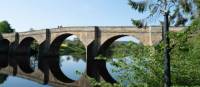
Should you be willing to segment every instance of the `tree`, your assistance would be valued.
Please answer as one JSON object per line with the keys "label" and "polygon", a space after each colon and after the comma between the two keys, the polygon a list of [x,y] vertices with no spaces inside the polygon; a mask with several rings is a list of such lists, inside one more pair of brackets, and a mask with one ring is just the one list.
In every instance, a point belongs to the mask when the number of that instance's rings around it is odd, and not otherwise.
{"label": "tree", "polygon": [[[114,43],[108,48],[109,56],[105,55],[106,58],[121,58],[117,61],[113,61],[112,64],[118,68],[111,70],[120,74],[117,76],[117,80],[120,86],[121,87],[163,87],[164,84],[163,79],[163,60],[162,56],[164,52],[163,53],[163,49],[164,47],[163,42],[160,43],[153,46],[145,46],[131,43],[125,44]],[[169,35],[170,41],[170,45],[171,65],[172,87],[199,87],[200,85],[200,66],[199,68],[200,62],[200,53],[199,55],[200,49],[200,18],[196,18],[196,19],[192,21],[191,25],[184,30],[180,32],[170,32]],[[100,87],[120,87],[111,84],[111,86],[107,86],[108,83],[106,83],[102,82],[101,84],[100,82]],[[127,59],[123,60],[124,54],[129,54],[124,56],[130,56],[130,58],[127,62]],[[126,82],[124,86],[123,84],[124,80]],[[128,50],[128,52],[125,51]],[[127,53],[122,53],[125,52]],[[124,71],[126,72],[121,72]]]}
{"label": "tree", "polygon": [[142,13],[146,11],[150,14],[144,19],[140,20],[136,20],[132,19],[133,24],[134,24],[138,27],[143,27],[145,23],[146,26],[148,21],[149,23],[149,19],[153,19],[155,16],[156,20],[157,20],[162,13],[164,17],[164,19],[162,21],[164,20],[163,33],[164,51],[164,56],[163,54],[164,62],[164,75],[165,87],[170,87],[171,83],[170,66],[170,58],[169,51],[170,53],[169,44],[169,35],[168,37],[169,30],[169,26],[172,25],[177,26],[181,25],[185,25],[188,21],[189,20],[194,18],[194,5],[193,0],[143,0],[139,1],[133,0],[129,0],[129,5],[135,10]]}
{"label": "tree", "polygon": [[31,27],[29,31],[36,31],[32,28]]}
{"label": "tree", "polygon": [[198,15],[196,16],[200,16],[200,0],[194,0],[195,3],[197,7]]}
{"label": "tree", "polygon": [[3,84],[6,80],[8,76],[9,75],[1,74],[0,75],[0,84]]}
{"label": "tree", "polygon": [[4,21],[0,22],[0,32],[3,33],[9,33],[14,32],[14,28],[13,30],[10,25],[7,21]]}
{"label": "tree", "polygon": [[[196,3],[193,2],[198,2],[200,1],[198,0],[194,0],[196,1],[190,0],[129,0],[129,3],[128,3],[131,7],[133,9],[141,13],[149,14],[143,19],[138,20],[132,19],[132,23],[138,27],[144,27],[147,23],[152,21],[154,19],[160,21],[164,21],[164,19],[160,19],[160,16],[164,14],[166,10],[169,14],[169,19],[170,25],[174,26],[185,25],[191,19],[193,19],[196,14],[195,13],[195,7]],[[166,3],[164,2],[166,1]]]}

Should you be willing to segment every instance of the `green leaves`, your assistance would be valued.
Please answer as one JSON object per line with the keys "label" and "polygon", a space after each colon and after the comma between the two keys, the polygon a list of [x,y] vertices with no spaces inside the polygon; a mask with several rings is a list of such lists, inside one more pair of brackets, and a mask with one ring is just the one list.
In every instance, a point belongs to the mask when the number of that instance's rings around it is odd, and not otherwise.
{"label": "green leaves", "polygon": [[199,47],[200,49],[200,43],[199,38],[200,40],[200,35],[199,28],[200,30],[199,22],[200,24],[200,19],[196,19],[184,32],[175,33],[171,33],[170,36],[171,39],[170,42],[171,43],[174,45],[170,53],[171,55],[171,63],[172,79],[173,85],[191,86],[199,86],[200,80],[199,81],[200,75],[200,68],[198,67],[200,64],[199,65],[200,60],[199,57],[200,59],[199,51],[200,53]]}
{"label": "green leaves", "polygon": [[1,74],[0,75],[0,84],[4,83],[6,80],[8,76],[9,75]]}
{"label": "green leaves", "polygon": [[85,55],[86,53],[84,45],[82,44],[80,40],[76,40],[72,41],[68,40],[65,40],[61,46],[59,52],[61,55],[71,55],[76,58],[85,58]]}
{"label": "green leaves", "polygon": [[132,24],[139,28],[142,28],[144,25],[142,21],[140,20],[133,20],[132,18]]}
{"label": "green leaves", "polygon": [[[142,19],[138,20],[132,19],[132,24],[140,28],[146,26],[143,26],[143,24],[147,24],[147,26],[149,22],[150,23],[154,25],[152,22],[152,20],[161,21],[163,21],[163,19],[161,19],[163,15],[164,11],[169,11],[170,15],[169,20],[170,25],[174,26],[178,26],[183,25],[183,26],[189,22],[191,20],[195,18],[196,9],[195,5],[199,5],[198,8],[200,8],[200,2],[197,0],[196,1],[190,0],[167,0],[167,3],[164,2],[164,0],[129,0],[129,7],[130,5],[132,9],[138,11],[140,13],[144,13],[148,15],[148,16]],[[166,9],[165,7],[166,4]]]}
{"label": "green leaves", "polygon": [[[114,69],[111,71],[118,73],[119,75],[117,78],[120,85],[120,87],[163,87],[164,84],[163,79],[163,50],[164,46],[162,41],[158,44],[154,46],[144,46],[139,44],[135,44],[131,42],[129,42],[125,44],[120,44],[114,45],[109,48],[110,52],[112,52],[111,58],[116,57],[114,58],[118,58],[117,61],[112,62],[113,66],[118,67]],[[170,43],[171,53],[170,51],[171,59],[171,70],[172,86],[179,87],[186,86],[191,87],[195,87],[200,86],[200,54],[200,19],[197,19],[192,23],[193,24],[183,31],[177,33],[173,32],[169,32],[170,41],[171,45]],[[108,83],[102,82],[101,82],[97,85],[100,85],[100,87],[108,86],[108,87],[113,85],[108,85]],[[130,56],[126,57],[120,56],[125,54],[126,53]],[[125,53],[124,54],[121,50],[125,51]],[[128,49],[128,51],[124,50]]]}
{"label": "green leaves", "polygon": [[140,12],[145,12],[143,11],[147,8],[146,7],[147,2],[145,1],[143,1],[137,2],[133,0],[129,0],[128,4],[134,9]]}
{"label": "green leaves", "polygon": [[189,13],[191,11],[192,7],[192,2],[190,2],[187,0],[179,0],[179,2],[184,11],[184,12]]}
{"label": "green leaves", "polygon": [[14,32],[14,28],[13,30],[10,25],[7,21],[3,21],[1,22],[0,23],[0,33],[9,33]]}

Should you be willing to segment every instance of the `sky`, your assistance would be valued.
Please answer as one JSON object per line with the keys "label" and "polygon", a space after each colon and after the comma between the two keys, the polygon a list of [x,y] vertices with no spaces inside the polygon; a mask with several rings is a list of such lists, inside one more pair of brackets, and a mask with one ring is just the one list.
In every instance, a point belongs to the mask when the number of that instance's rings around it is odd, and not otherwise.
{"label": "sky", "polygon": [[132,18],[138,19],[143,18],[144,18],[145,14],[143,15],[138,13],[131,9],[131,8],[128,4],[128,0],[1,0],[0,7],[0,21],[5,20],[7,20],[16,31],[19,32],[27,31],[31,28],[38,30],[39,29],[54,28],[58,26],[132,26],[131,19]]}

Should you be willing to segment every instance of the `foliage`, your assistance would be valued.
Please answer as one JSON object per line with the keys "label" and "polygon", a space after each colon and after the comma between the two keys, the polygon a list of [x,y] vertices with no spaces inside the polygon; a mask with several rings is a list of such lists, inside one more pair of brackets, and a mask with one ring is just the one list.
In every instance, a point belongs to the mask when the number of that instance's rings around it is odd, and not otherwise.
{"label": "foliage", "polygon": [[80,40],[75,40],[71,41],[69,40],[65,40],[61,46],[59,51],[60,55],[69,55],[69,54],[73,56],[75,58],[85,58],[85,55],[86,53],[84,45],[82,44]]}
{"label": "foliage", "polygon": [[[127,49],[127,47],[129,48],[128,51],[124,51],[129,53],[128,57],[130,58],[122,59],[122,58],[112,62],[112,65],[118,67],[115,69],[111,71],[116,72],[120,75],[116,78],[119,82],[120,83],[124,85],[122,86],[131,87],[142,87],[146,86],[155,87],[161,87],[163,86],[162,79],[162,72],[163,68],[159,66],[163,66],[161,57],[157,57],[161,55],[162,54],[155,54],[157,50],[156,51],[154,47],[144,46],[140,44],[139,45],[131,42],[126,43],[128,44],[120,44],[123,46],[119,47],[119,45],[117,48],[123,50]],[[112,49],[115,49],[115,53],[111,56],[118,56],[119,54],[123,55],[123,53],[122,53],[115,48]],[[159,49],[158,51],[160,51]],[[122,57],[121,55],[120,57]]]}
{"label": "foliage", "polygon": [[8,76],[9,75],[1,74],[0,75],[0,84],[4,83],[5,80],[6,82],[6,80]]}
{"label": "foliage", "polygon": [[[166,0],[167,2],[166,4],[164,0],[129,0],[129,3],[128,3],[131,7],[133,9],[139,12],[140,13],[146,13],[149,15],[146,18],[139,20],[132,19],[132,23],[138,27],[144,26],[148,22],[152,22],[152,20],[157,20],[161,17],[159,16],[166,11],[169,11],[170,13],[170,18],[169,16],[170,21],[170,24],[175,26],[184,25],[191,19],[193,19],[195,15],[195,2],[194,4],[193,0]],[[162,21],[164,20],[160,20],[158,21]],[[198,0],[196,0],[197,3]]]}
{"label": "foliage", "polygon": [[115,58],[123,58],[129,56],[131,56],[131,53],[129,49],[125,49],[128,48],[133,44],[134,44],[136,43],[127,42],[119,41],[114,43],[110,46],[109,47],[109,48],[103,52],[100,56],[101,57],[106,57],[110,59]]}
{"label": "foliage", "polygon": [[30,46],[31,50],[31,56],[33,56],[37,58],[37,54],[39,51],[39,45],[36,40],[33,40]]}
{"label": "foliage", "polygon": [[14,32],[14,28],[13,30],[10,25],[7,21],[4,21],[0,22],[0,32],[3,33],[9,33]]}
{"label": "foliage", "polygon": [[122,84],[115,83],[113,84],[108,83],[104,81],[97,82],[94,78],[91,78],[87,76],[87,78],[89,81],[91,86],[94,87],[122,87]]}
{"label": "foliage", "polygon": [[198,67],[199,65],[200,59],[199,51],[200,53],[200,40],[199,42],[200,36],[200,19],[196,19],[192,24],[191,26],[187,28],[184,32],[177,33],[173,33],[169,36],[173,37],[177,37],[176,38],[172,38],[170,42],[172,43],[171,46],[171,55],[172,77],[172,81],[174,85],[179,85],[196,86],[200,86],[200,79],[199,81],[200,75],[200,68]]}
{"label": "foliage", "polygon": [[[124,87],[162,87],[164,86],[163,77],[163,53],[164,45],[162,41],[160,41],[162,42],[153,46],[144,46],[140,44],[129,43],[116,45],[116,44],[111,45],[109,49],[107,50],[110,50],[112,54],[107,57],[108,58],[117,58],[117,56],[121,57],[122,58],[118,58],[118,61],[114,61],[113,60],[112,65],[118,67],[115,69],[111,71],[119,73],[119,75],[116,79],[118,80],[120,86]],[[200,19],[195,19],[191,25],[187,28],[180,32],[175,33],[170,31],[169,35],[170,39],[170,46],[171,64],[171,68],[172,86],[177,87],[184,86],[193,87],[200,86],[200,58],[200,53],[199,55],[200,49]],[[129,59],[121,59],[124,58],[122,51],[123,49],[126,57],[127,56],[129,57]],[[127,48],[129,48],[128,50],[127,52]],[[99,84],[101,83],[96,82]],[[101,85],[103,84],[102,82]],[[105,86],[100,86],[103,87]]]}
{"label": "foliage", "polygon": [[200,0],[194,0],[194,1],[196,4],[197,9],[198,13],[197,17],[198,16],[200,15]]}

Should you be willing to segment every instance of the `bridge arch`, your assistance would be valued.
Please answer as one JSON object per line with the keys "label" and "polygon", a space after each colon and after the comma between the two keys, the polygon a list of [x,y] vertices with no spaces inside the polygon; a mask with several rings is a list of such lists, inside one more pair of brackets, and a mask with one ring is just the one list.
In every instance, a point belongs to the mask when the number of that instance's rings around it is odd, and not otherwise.
{"label": "bridge arch", "polygon": [[31,47],[32,44],[38,44],[36,39],[35,39],[32,37],[27,37],[22,40],[21,41],[17,47],[15,51],[15,55],[17,62],[17,63],[22,71],[26,73],[30,73],[34,72],[34,70],[31,64],[31,56],[34,56],[37,60],[38,46],[36,45],[34,45],[34,48]]}
{"label": "bridge arch", "polygon": [[40,44],[46,40],[47,36],[45,36],[49,33],[47,33],[48,29],[46,30],[43,29],[43,30],[32,31],[28,32],[22,32],[18,33],[19,35],[19,42],[21,42],[25,39],[31,37],[35,39],[36,41],[37,39],[37,43]]}
{"label": "bridge arch", "polygon": [[[133,41],[134,43],[141,44],[143,45],[140,40],[136,37],[135,37],[132,35],[126,35],[120,34],[122,35],[115,35],[109,38],[103,42],[99,48],[96,56],[98,56],[104,53],[113,42],[121,38],[130,36],[131,37],[135,39],[136,40],[138,41]],[[105,80],[109,82],[113,82],[116,81],[112,76],[108,70],[107,68],[106,61],[107,60],[98,60],[99,62],[98,66],[99,72],[104,79]]]}
{"label": "bridge arch", "polygon": [[60,46],[65,39],[74,34],[67,33],[65,34],[63,34],[58,36],[53,40],[52,41],[50,45],[50,52],[55,54],[56,53],[57,55],[60,48]]}
{"label": "bridge arch", "polygon": [[[49,54],[50,60],[49,58],[48,63],[50,67],[50,69],[53,75],[59,80],[64,82],[69,83],[75,82],[76,81],[70,78],[66,75],[65,75],[61,69],[60,64],[60,59],[59,50],[61,45],[65,39],[69,37],[75,35],[70,33],[65,33],[63,34],[62,34],[56,37],[51,43],[49,50]],[[83,44],[83,43],[81,40],[82,44]]]}
{"label": "bridge arch", "polygon": [[123,34],[125,35],[121,34],[123,35],[116,35],[112,36],[107,39],[103,40],[103,42],[101,42],[101,44],[98,50],[98,54],[96,55],[102,54],[100,53],[104,53],[102,52],[107,49],[113,42],[120,38],[130,36],[134,38],[138,41],[140,42],[137,44],[144,44],[140,41],[141,40],[136,37],[132,35],[127,35]]}

